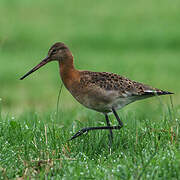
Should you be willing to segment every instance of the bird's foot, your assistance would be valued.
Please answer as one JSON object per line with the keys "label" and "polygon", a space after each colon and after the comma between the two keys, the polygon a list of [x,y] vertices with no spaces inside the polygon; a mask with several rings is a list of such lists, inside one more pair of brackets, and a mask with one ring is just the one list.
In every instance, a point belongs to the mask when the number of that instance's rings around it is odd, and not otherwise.
{"label": "bird's foot", "polygon": [[70,140],[72,140],[78,137],[87,132],[88,132],[88,128],[84,128],[80,130],[76,133],[76,134],[72,136]]}

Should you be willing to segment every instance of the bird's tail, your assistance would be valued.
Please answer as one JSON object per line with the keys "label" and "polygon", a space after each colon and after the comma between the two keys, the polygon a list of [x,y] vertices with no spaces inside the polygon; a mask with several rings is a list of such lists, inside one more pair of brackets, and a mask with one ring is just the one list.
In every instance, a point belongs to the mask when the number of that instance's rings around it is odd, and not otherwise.
{"label": "bird's tail", "polygon": [[157,96],[162,95],[166,95],[175,94],[171,92],[170,92],[157,89],[154,91],[145,91],[145,94],[143,95],[153,95],[151,96],[155,95],[159,95]]}

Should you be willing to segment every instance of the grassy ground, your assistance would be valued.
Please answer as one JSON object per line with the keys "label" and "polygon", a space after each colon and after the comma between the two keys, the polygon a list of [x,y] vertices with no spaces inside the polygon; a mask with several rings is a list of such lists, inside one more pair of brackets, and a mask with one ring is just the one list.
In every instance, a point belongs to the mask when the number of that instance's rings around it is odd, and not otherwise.
{"label": "grassy ground", "polygon": [[[35,2],[20,0],[14,1],[0,0],[0,7],[0,127],[0,179],[21,178],[35,178],[73,179],[114,179],[178,179],[180,166],[179,126],[180,122],[180,85],[178,81],[180,62],[180,34],[179,30],[180,8],[180,2],[176,0],[172,1],[168,0],[136,1],[119,1],[115,2],[107,1],[59,1],[41,0]],[[85,108],[78,104],[63,87],[59,104],[59,113],[56,112],[57,97],[61,82],[58,72],[58,68],[56,63],[49,64],[23,81],[19,81],[20,77],[45,57],[49,47],[56,41],[63,41],[70,47],[75,58],[76,67],[80,69],[87,69],[95,71],[106,71],[118,73],[135,80],[149,84],[155,87],[175,92],[171,100],[168,96],[140,101],[126,107],[118,112],[125,125],[123,129],[114,132],[114,142],[110,150],[108,146],[108,132],[104,131],[96,132],[91,132],[73,141],[68,141],[72,134],[81,128],[88,126],[100,126],[105,125],[104,117],[100,114]],[[117,124],[115,119],[111,115],[111,124]]]}

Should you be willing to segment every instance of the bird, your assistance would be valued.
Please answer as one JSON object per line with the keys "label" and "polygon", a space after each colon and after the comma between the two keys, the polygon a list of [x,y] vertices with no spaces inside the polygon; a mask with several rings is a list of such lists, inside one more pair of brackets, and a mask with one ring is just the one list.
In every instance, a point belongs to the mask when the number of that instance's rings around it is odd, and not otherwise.
{"label": "bird", "polygon": [[[109,130],[109,139],[111,144],[113,141],[113,134],[112,130],[118,130],[123,127],[123,123],[119,117],[117,111],[127,105],[138,100],[139,100],[155,96],[166,95],[174,94],[174,93],[158,89],[142,83],[131,80],[123,76],[114,73],[104,72],[95,72],[84,70],[79,70],[75,68],[73,55],[67,45],[62,42],[57,42],[51,46],[49,50],[46,58],[44,59],[37,65],[23,76],[19,79],[22,80],[29,75],[39,69],[39,68],[52,61],[58,61],[59,65],[60,75],[63,83],[67,89],[78,102],[84,106],[88,108],[96,111],[102,113],[105,117],[106,122],[107,126],[95,127],[87,127],[80,130],[70,138],[70,140],[74,139],[91,130]],[[112,112],[117,120],[118,125],[114,126],[110,126],[109,115]]]}

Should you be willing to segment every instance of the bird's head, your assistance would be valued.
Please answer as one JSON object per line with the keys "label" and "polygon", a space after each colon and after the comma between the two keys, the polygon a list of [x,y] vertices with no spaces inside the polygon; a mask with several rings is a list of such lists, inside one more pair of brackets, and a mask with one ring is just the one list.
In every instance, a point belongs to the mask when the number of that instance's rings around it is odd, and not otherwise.
{"label": "bird's head", "polygon": [[55,61],[64,61],[68,59],[70,57],[72,57],[72,55],[69,49],[65,44],[61,42],[58,42],[56,43],[49,49],[47,57],[44,59],[36,66],[22,77],[19,79],[22,80],[29,75],[37,70],[41,67],[48,63],[48,62]]}
{"label": "bird's head", "polygon": [[69,54],[71,54],[68,47],[63,43],[61,42],[57,42],[59,43],[56,43],[49,49],[47,58],[48,58],[49,61],[58,60],[56,61],[61,61],[66,59],[67,57],[68,59]]}

